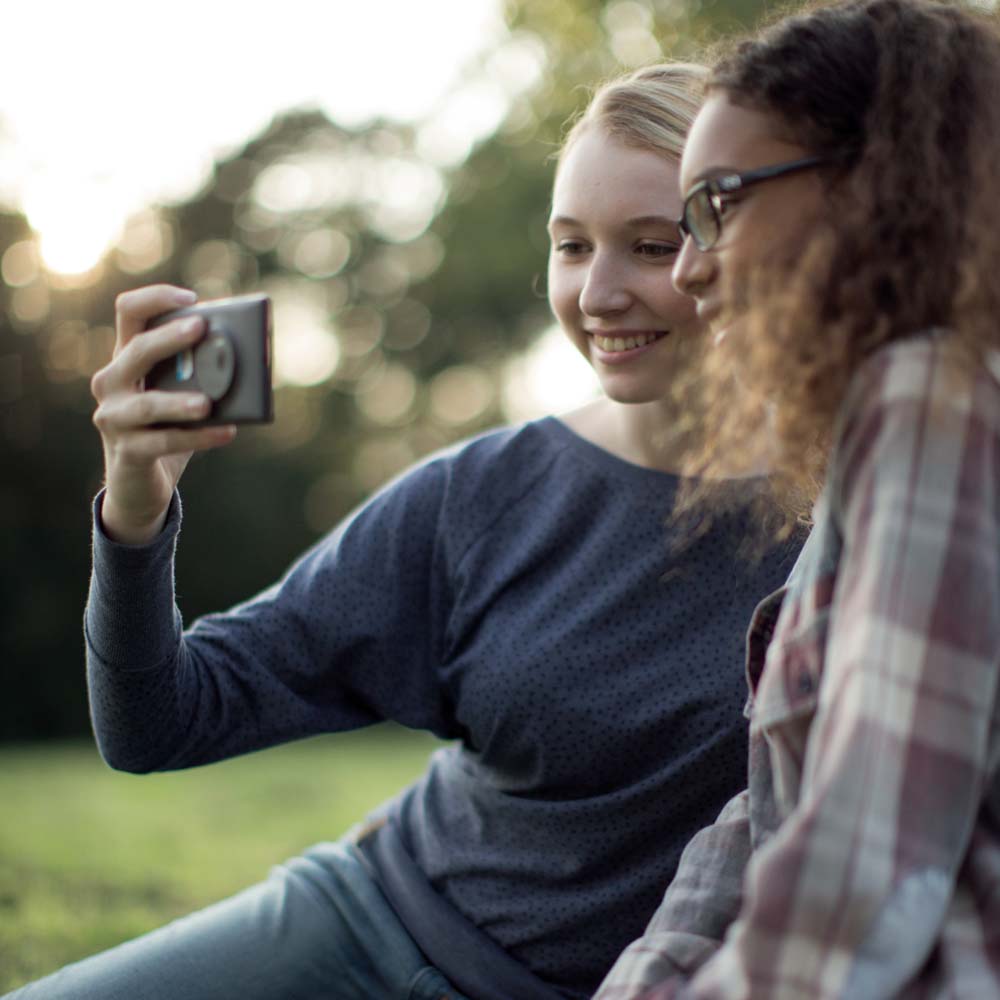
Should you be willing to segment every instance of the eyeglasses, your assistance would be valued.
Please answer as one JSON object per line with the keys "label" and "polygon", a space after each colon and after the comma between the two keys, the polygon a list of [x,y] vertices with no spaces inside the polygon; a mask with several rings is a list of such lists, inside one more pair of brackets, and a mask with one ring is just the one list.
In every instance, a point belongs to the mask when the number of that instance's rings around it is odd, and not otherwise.
{"label": "eyeglasses", "polygon": [[712,248],[721,236],[722,228],[722,215],[726,198],[751,185],[829,162],[829,157],[810,157],[803,159],[769,166],[742,173],[736,173],[707,179],[699,182],[688,193],[684,200],[682,216],[678,223],[679,229],[684,236],[690,236],[699,250],[703,252]]}

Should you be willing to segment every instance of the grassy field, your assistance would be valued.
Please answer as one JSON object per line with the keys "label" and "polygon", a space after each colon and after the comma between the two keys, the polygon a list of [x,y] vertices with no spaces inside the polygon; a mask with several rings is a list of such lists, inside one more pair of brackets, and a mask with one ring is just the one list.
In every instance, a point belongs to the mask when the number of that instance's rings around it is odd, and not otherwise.
{"label": "grassy field", "polygon": [[271,866],[323,839],[335,839],[372,807],[416,776],[437,744],[430,736],[382,726],[373,730],[309,740],[192,771],[137,777],[109,771],[90,743],[0,747],[0,994],[79,958],[132,937],[263,878]]}

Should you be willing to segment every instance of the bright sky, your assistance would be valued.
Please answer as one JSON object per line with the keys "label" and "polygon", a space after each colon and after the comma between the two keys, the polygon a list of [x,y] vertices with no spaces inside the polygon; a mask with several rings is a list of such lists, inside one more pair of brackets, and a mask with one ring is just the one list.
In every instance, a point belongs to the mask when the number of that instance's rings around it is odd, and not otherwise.
{"label": "bright sky", "polygon": [[43,256],[53,269],[70,272],[88,268],[112,240],[126,216],[151,200],[181,198],[196,190],[215,156],[237,147],[264,127],[276,112],[298,105],[320,106],[342,124],[358,124],[377,115],[415,122],[441,112],[441,101],[464,67],[506,35],[498,0],[335,0],[174,0],[166,5],[123,0],[29,0],[4,7],[4,50],[0,73],[0,199],[25,210],[42,239]]}

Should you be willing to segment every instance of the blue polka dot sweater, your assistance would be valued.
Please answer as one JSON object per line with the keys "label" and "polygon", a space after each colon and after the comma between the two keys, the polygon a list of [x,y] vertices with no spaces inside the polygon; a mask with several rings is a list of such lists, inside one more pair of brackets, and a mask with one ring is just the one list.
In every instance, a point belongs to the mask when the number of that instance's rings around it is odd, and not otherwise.
{"label": "blue polka dot sweater", "polygon": [[[554,417],[482,436],[428,460],[390,484],[296,562],[279,583],[238,607],[183,627],[173,594],[173,556],[181,515],[176,497],[163,535],[146,547],[116,546],[95,526],[94,563],[86,626],[92,716],[101,752],[114,767],[141,772],[202,764],[305,736],[360,727],[386,718],[455,741],[434,755],[424,776],[384,808],[409,859],[416,896],[431,887],[455,912],[565,998],[589,996],[621,950],[642,932],[674,870],[682,847],[746,782],[743,639],[755,602],[783,583],[799,547],[787,545],[751,565],[735,554],[751,519],[731,513],[679,556],[668,554],[667,520],[678,479],[623,462],[580,438]],[[425,951],[448,947],[447,928],[423,942]]]}

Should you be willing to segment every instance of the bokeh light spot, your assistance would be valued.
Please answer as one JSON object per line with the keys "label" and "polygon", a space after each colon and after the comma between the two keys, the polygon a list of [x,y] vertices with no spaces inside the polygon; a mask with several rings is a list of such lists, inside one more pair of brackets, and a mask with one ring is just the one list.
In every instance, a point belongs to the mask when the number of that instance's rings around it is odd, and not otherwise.
{"label": "bokeh light spot", "polygon": [[333,228],[326,227],[312,230],[302,235],[296,235],[287,253],[290,267],[312,278],[329,278],[339,273],[347,263],[351,255],[351,241],[345,234]]}
{"label": "bokeh light spot", "polygon": [[37,245],[31,239],[17,242],[8,247],[0,260],[0,275],[7,285],[13,287],[20,287],[31,284],[40,276],[40,265]]}
{"label": "bokeh light spot", "polygon": [[396,158],[376,161],[364,181],[364,193],[369,204],[369,222],[374,232],[386,240],[397,242],[407,242],[421,235],[435,216],[443,199],[445,190],[442,177],[436,169],[415,159]]}
{"label": "bokeh light spot", "polygon": [[56,382],[70,381],[86,373],[89,362],[89,353],[87,339],[87,323],[78,320],[64,322],[55,327],[48,336],[44,359],[45,368],[49,379]]}
{"label": "bokeh light spot", "polygon": [[431,327],[432,319],[431,312],[425,304],[409,297],[395,305],[389,313],[385,344],[387,348],[404,351],[413,349],[425,339]]}
{"label": "bokeh light spot", "polygon": [[279,214],[304,210],[315,206],[315,193],[308,172],[297,164],[284,162],[272,165],[263,170],[257,178],[253,190],[253,198],[262,207]]}
{"label": "bokeh light spot", "polygon": [[482,416],[492,405],[496,395],[493,383],[488,374],[480,367],[468,365],[456,365],[445,370],[434,378],[429,389],[431,411],[436,418],[449,425],[458,426],[471,422]]}
{"label": "bokeh light spot", "polygon": [[336,370],[341,357],[340,343],[337,335],[330,326],[321,288],[305,280],[270,282],[262,289],[271,295],[273,310],[274,352],[274,380],[276,385],[289,384],[305,386],[318,384],[330,378]]}
{"label": "bokeh light spot", "polygon": [[32,285],[14,290],[11,300],[11,312],[15,318],[25,324],[39,324],[48,317],[50,309],[50,295],[47,287],[40,282]]}
{"label": "bokeh light spot", "polygon": [[412,409],[417,393],[417,385],[413,374],[403,365],[390,363],[382,367],[377,377],[366,383],[363,391],[358,393],[355,398],[357,406],[364,415],[375,423],[392,426],[405,422]]}
{"label": "bokeh light spot", "polygon": [[129,274],[137,275],[153,269],[173,253],[174,239],[172,228],[153,209],[135,214],[127,221],[122,234],[117,243],[118,265],[121,270]]}
{"label": "bokeh light spot", "polygon": [[356,306],[340,313],[337,317],[337,329],[341,340],[343,354],[349,358],[360,358],[370,354],[380,342],[384,331],[384,317],[379,311],[369,306]]}

